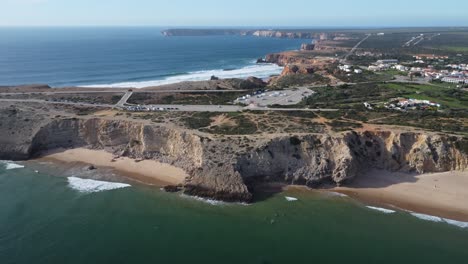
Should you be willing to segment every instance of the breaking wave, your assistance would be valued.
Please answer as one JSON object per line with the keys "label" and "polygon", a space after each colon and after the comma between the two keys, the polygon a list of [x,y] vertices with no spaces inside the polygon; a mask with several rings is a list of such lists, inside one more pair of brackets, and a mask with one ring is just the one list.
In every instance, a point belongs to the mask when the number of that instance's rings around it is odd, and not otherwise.
{"label": "breaking wave", "polygon": [[396,213],[396,211],[388,209],[377,207],[369,206],[365,206],[368,208],[374,210],[379,211],[385,214],[391,214]]}
{"label": "breaking wave", "polygon": [[457,226],[461,228],[468,228],[468,222],[464,222],[450,219],[444,218],[439,217],[430,215],[422,214],[411,212],[411,216],[412,215],[420,219],[428,221],[441,223],[443,222],[452,225]]}
{"label": "breaking wave", "polygon": [[181,197],[188,199],[190,199],[205,203],[212,205],[224,205],[228,203],[224,203],[226,202],[211,199],[199,197],[197,196],[191,196],[183,194],[181,194]]}
{"label": "breaking wave", "polygon": [[330,196],[343,197],[350,197],[347,195],[342,193],[336,192],[327,192]]}
{"label": "breaking wave", "polygon": [[458,221],[449,219],[444,219],[445,222],[451,225],[453,225],[457,226],[461,228],[468,228],[468,222],[466,222]]}
{"label": "breaking wave", "polygon": [[256,64],[237,69],[231,69],[227,70],[223,69],[191,72],[185,74],[173,76],[169,76],[163,79],[159,80],[138,81],[132,82],[125,82],[105,84],[101,84],[85,85],[80,87],[97,88],[140,88],[163,85],[189,81],[204,81],[209,80],[213,76],[221,78],[246,78],[252,76],[259,78],[267,78],[273,75],[277,75],[282,72],[283,68],[275,64]]}
{"label": "breaking wave", "polygon": [[117,183],[101,181],[94,180],[88,179],[83,179],[75,177],[68,177],[68,181],[69,185],[71,188],[80,192],[87,193],[91,193],[111,190],[124,188],[131,187],[131,185],[122,183]]}
{"label": "breaking wave", "polygon": [[410,214],[422,220],[434,222],[443,222],[444,220],[440,217],[423,214],[417,213],[412,213]]}
{"label": "breaking wave", "polygon": [[298,201],[298,199],[294,197],[285,196],[285,199],[290,202],[294,201]]}
{"label": "breaking wave", "polygon": [[25,168],[25,166],[23,165],[17,164],[11,161],[0,161],[0,164],[3,164],[4,165],[6,170],[10,170],[17,169]]}

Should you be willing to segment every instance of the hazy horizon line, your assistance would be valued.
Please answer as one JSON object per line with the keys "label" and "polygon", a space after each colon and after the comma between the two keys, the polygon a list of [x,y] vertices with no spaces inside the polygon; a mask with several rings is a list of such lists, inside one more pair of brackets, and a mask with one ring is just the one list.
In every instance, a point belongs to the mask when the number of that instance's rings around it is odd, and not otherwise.
{"label": "hazy horizon line", "polygon": [[179,29],[248,29],[262,29],[266,30],[285,29],[384,29],[407,28],[468,28],[468,25],[437,26],[433,26],[429,25],[425,26],[409,26],[411,25],[403,26],[336,26],[283,26],[279,25],[273,26],[254,26],[256,25],[248,26],[214,26],[210,25],[198,26],[183,25],[179,26],[169,25],[102,25],[0,25],[1,28],[46,28],[44,27],[53,28],[79,28],[102,27],[100,28],[108,27],[106,28],[115,27],[154,27],[158,28]]}

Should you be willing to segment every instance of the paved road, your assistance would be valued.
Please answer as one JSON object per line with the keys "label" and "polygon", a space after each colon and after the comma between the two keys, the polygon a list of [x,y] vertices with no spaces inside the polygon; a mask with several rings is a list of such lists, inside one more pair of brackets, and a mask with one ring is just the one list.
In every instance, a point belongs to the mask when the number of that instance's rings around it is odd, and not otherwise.
{"label": "paved road", "polygon": [[116,107],[124,107],[124,106],[127,102],[130,97],[132,96],[133,92],[129,91],[128,90],[125,94],[119,101],[115,106]]}
{"label": "paved road", "polygon": [[[39,94],[43,95],[64,94],[99,94],[103,93],[114,94],[121,94],[129,92],[123,88],[122,91],[115,91],[117,90],[109,91],[88,91],[84,90],[76,91],[65,91],[43,92],[10,92],[2,93],[0,89],[0,95],[24,95],[28,94],[35,95]],[[217,93],[240,92],[249,92],[246,90],[149,90],[151,91],[139,90],[137,91],[133,90],[133,93]],[[55,89],[60,89],[59,87]]]}
{"label": "paved road", "polygon": [[372,35],[370,34],[367,35],[367,36],[354,46],[351,50],[344,58],[345,62],[347,60],[349,56],[353,54],[358,47]]}
{"label": "paved road", "polygon": [[[328,112],[339,111],[339,109],[315,109],[293,108],[278,108],[256,107],[245,107],[234,105],[222,105],[218,106],[214,105],[150,105],[153,107],[166,109],[165,111],[192,112],[240,112],[245,110],[260,111],[293,111],[316,112]],[[112,108],[116,105],[100,104],[81,103],[71,102],[59,102],[49,101],[34,99],[0,99],[0,102],[34,103],[50,104],[63,105],[84,106],[95,107],[108,108]]]}

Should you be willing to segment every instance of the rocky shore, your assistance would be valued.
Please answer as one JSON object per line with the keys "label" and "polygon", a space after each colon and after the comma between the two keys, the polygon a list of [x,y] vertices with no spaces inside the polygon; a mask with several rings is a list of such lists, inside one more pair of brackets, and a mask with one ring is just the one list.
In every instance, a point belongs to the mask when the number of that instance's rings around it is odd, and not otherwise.
{"label": "rocky shore", "polygon": [[418,173],[441,172],[456,170],[466,170],[468,166],[468,155],[466,151],[466,140],[460,137],[422,132],[378,131],[356,131],[331,134],[271,135],[254,135],[222,137],[162,124],[156,124],[135,120],[113,118],[53,116],[49,113],[37,111],[37,107],[14,106],[3,103],[0,107],[0,131],[3,136],[0,140],[0,159],[26,160],[36,156],[45,151],[62,148],[66,149],[83,148],[103,150],[119,156],[143,160],[155,160],[183,169],[188,175],[183,184],[185,193],[227,201],[251,202],[253,195],[251,189],[257,182],[282,182],[288,184],[315,186],[325,183],[344,185],[368,170],[379,169],[394,172],[409,172]]}

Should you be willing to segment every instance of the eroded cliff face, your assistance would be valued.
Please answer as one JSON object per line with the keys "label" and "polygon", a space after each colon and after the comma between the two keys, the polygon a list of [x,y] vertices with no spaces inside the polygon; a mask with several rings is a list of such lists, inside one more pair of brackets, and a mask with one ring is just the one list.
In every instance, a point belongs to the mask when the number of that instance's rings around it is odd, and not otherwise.
{"label": "eroded cliff face", "polygon": [[388,131],[368,132],[350,132],[335,135],[315,134],[300,136],[279,136],[269,140],[261,137],[231,137],[225,138],[215,137],[181,129],[143,123],[129,120],[85,119],[71,119],[45,120],[31,129],[20,131],[21,136],[11,137],[12,143],[1,142],[0,157],[12,159],[27,159],[42,151],[58,148],[68,148],[83,147],[106,150],[115,154],[135,158],[154,159],[185,169],[189,175],[185,183],[185,193],[229,201],[250,201],[252,197],[249,188],[253,182],[262,182],[277,181],[293,184],[316,185],[326,181],[338,184],[343,184],[369,169],[375,168],[393,171],[414,172],[422,173],[455,170],[465,170],[468,166],[468,157],[458,146],[462,138],[414,132],[400,133]]}
{"label": "eroded cliff face", "polygon": [[312,73],[325,70],[338,61],[334,58],[326,57],[318,57],[312,54],[307,51],[289,51],[291,52],[286,52],[270,54],[267,55],[264,61],[268,63],[273,63],[285,67],[281,75],[300,74],[312,74]]}

